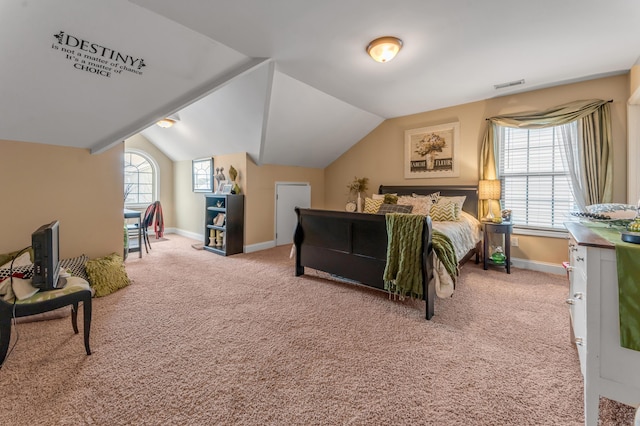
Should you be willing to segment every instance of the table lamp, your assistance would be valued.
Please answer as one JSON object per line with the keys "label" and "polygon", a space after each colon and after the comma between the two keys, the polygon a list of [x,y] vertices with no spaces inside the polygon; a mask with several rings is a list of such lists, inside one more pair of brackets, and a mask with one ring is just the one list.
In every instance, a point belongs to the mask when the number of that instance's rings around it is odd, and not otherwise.
{"label": "table lamp", "polygon": [[492,210],[492,205],[491,200],[500,200],[501,190],[501,184],[500,180],[479,180],[479,187],[478,191],[480,200],[488,200],[488,210],[487,215],[482,219],[486,220],[491,221],[494,217]]}

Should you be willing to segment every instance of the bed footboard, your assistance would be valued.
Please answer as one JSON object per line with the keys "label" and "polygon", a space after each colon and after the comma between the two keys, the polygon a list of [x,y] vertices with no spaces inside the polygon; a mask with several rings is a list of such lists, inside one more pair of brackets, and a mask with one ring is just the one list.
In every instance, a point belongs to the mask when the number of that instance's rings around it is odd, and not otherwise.
{"label": "bed footboard", "polygon": [[[383,275],[386,264],[387,239],[386,220],[384,215],[295,208],[298,222],[294,236],[296,255],[295,275],[299,276],[304,274],[304,268],[308,267],[326,272],[342,278],[384,291]],[[422,259],[423,267],[423,292],[426,305],[426,318],[430,320],[434,313],[435,289],[431,279],[432,271],[431,219],[425,218]]]}

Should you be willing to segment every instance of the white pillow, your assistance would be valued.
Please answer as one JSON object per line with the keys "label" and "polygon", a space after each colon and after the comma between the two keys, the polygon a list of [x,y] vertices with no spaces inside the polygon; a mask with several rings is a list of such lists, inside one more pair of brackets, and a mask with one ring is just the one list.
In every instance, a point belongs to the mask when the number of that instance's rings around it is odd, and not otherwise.
{"label": "white pillow", "polygon": [[429,197],[399,196],[397,204],[402,205],[412,206],[412,214],[419,214],[425,216],[429,214],[431,207],[433,203],[431,197]]}
{"label": "white pillow", "polygon": [[[13,268],[16,268],[24,266],[28,266],[32,264],[29,252],[27,251],[22,254],[13,260]],[[11,266],[12,261],[9,261],[0,267],[0,269],[9,269]]]}
{"label": "white pillow", "polygon": [[[28,298],[32,296],[40,290],[33,286],[31,279],[18,278],[14,277],[12,287],[14,293],[18,300],[23,300]],[[4,280],[11,282],[10,278]]]}
{"label": "white pillow", "polygon": [[397,196],[397,193],[392,193],[388,194],[372,194],[372,197],[370,197],[374,200],[378,200],[380,199],[384,200],[385,195],[392,195]]}

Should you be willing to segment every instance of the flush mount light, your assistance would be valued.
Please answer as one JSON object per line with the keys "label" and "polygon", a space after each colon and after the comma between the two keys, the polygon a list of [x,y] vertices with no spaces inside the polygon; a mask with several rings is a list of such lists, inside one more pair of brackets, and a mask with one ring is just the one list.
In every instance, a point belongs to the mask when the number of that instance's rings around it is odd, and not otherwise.
{"label": "flush mount light", "polygon": [[175,124],[176,120],[169,118],[165,118],[160,120],[156,123],[159,127],[164,128],[169,128],[173,126]]}
{"label": "flush mount light", "polygon": [[366,49],[367,53],[377,62],[387,62],[393,59],[397,54],[404,43],[398,38],[390,36],[384,36],[376,39],[370,42]]}

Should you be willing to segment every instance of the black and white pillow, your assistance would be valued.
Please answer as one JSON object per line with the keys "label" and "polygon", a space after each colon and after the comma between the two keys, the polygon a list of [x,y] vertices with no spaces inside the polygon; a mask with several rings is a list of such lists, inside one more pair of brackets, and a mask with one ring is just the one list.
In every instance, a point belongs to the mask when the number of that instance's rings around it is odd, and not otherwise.
{"label": "black and white pillow", "polygon": [[0,268],[0,281],[3,281],[4,279],[8,278],[13,274],[14,277],[18,277],[27,279],[32,277],[33,271],[33,265],[28,265],[30,266],[26,266],[14,267],[13,269],[7,268]]}
{"label": "black and white pillow", "polygon": [[64,269],[70,271],[71,275],[79,277],[84,279],[88,281],[88,277],[85,268],[86,263],[89,259],[86,255],[82,255],[77,257],[69,259],[64,259],[60,261],[60,266]]}

